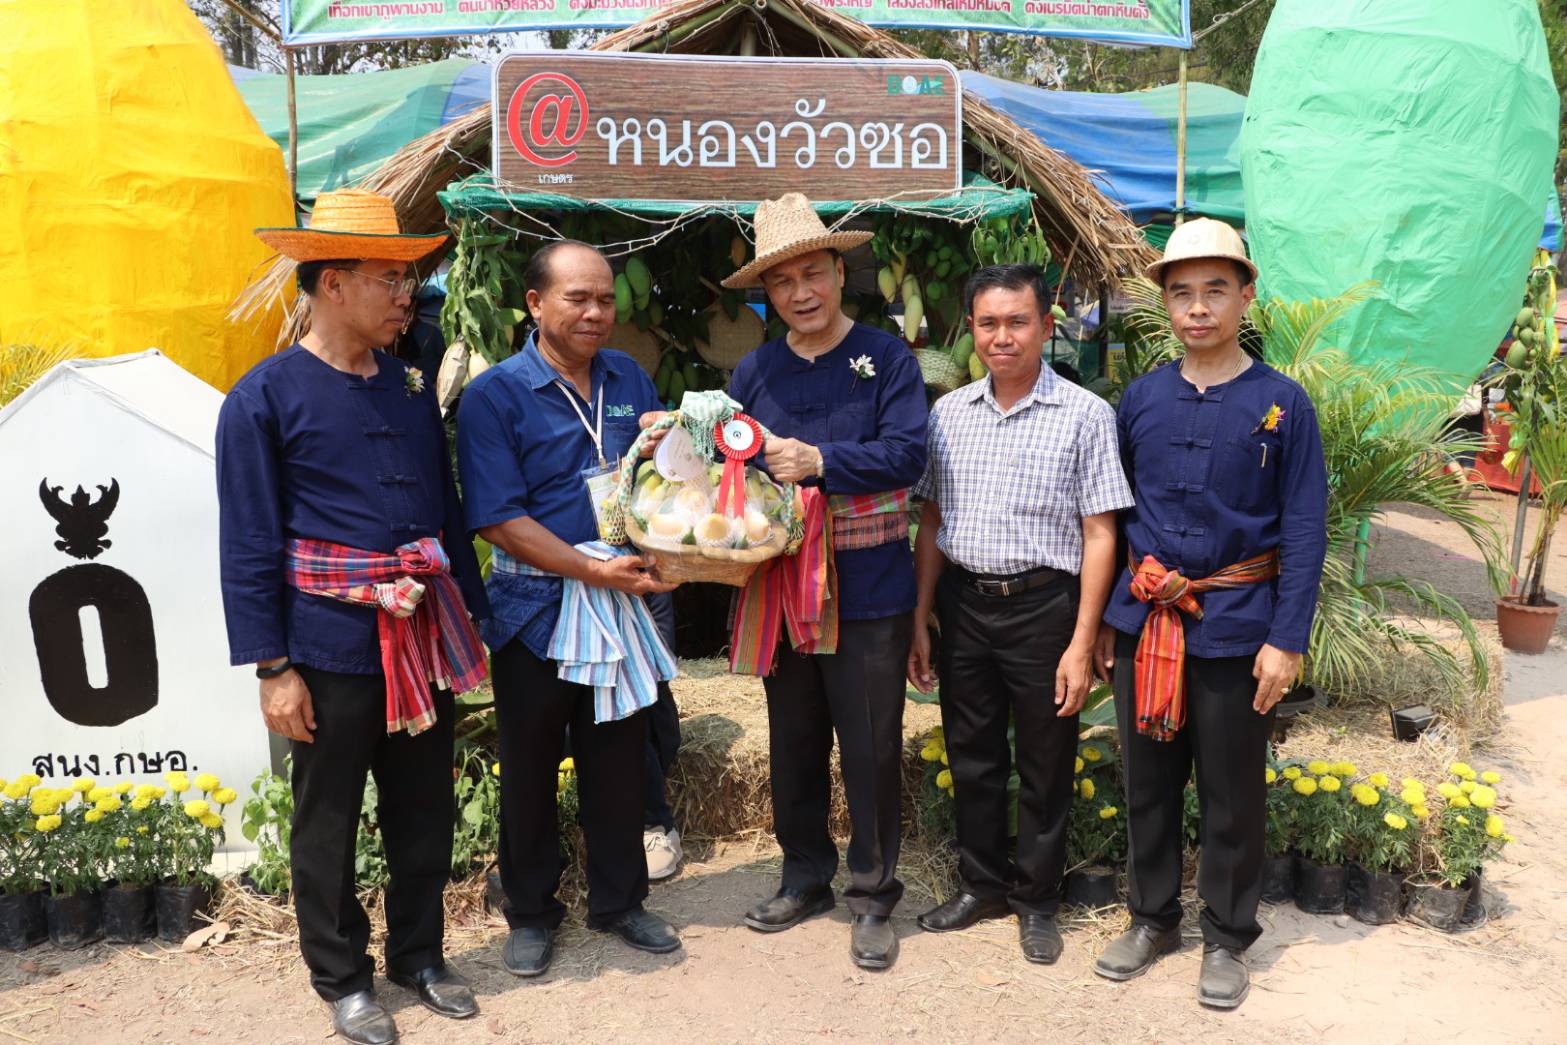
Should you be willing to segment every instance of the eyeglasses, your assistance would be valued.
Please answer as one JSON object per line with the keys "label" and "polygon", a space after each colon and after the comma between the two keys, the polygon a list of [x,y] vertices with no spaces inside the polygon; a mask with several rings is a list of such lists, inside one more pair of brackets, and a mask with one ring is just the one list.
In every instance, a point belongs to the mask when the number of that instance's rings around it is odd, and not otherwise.
{"label": "eyeglasses", "polygon": [[422,281],[412,277],[394,281],[375,276],[357,269],[344,269],[340,270],[348,273],[355,274],[379,283],[388,288],[394,300],[405,295],[412,297]]}

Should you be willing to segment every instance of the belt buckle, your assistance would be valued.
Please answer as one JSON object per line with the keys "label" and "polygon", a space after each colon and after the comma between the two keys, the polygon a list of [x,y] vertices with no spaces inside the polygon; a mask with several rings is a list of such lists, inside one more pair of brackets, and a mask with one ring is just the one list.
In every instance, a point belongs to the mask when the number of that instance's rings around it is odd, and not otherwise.
{"label": "belt buckle", "polygon": [[983,595],[991,596],[1008,597],[1014,593],[1011,580],[978,579],[974,583],[974,587]]}

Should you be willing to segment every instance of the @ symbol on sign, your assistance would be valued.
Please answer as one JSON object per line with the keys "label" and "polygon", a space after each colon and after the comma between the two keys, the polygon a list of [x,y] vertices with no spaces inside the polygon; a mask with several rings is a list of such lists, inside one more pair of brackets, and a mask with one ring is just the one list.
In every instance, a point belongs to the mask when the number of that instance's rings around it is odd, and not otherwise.
{"label": "@ symbol on sign", "polygon": [[[581,86],[571,77],[559,72],[541,72],[528,77],[516,87],[507,105],[506,122],[510,142],[519,154],[531,163],[543,167],[560,167],[570,163],[578,157],[574,147],[585,135],[589,117],[587,99]],[[525,99],[540,84],[546,85],[546,92],[538,95],[524,120]],[[566,150],[545,156],[543,150]],[[557,85],[561,89],[552,93],[548,88]]]}

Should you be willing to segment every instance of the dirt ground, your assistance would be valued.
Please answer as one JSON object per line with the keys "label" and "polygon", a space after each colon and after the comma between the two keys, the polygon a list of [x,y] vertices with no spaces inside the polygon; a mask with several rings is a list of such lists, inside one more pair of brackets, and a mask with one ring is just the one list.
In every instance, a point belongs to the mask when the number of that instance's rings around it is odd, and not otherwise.
{"label": "dirt ground", "polygon": [[[551,973],[536,982],[514,980],[499,964],[500,928],[451,933],[449,957],[479,991],[483,1014],[463,1024],[428,1015],[408,993],[377,979],[407,1042],[711,1041],[786,1042],[813,1039],[877,1041],[931,1037],[964,1042],[1330,1040],[1336,1042],[1567,1041],[1567,858],[1555,841],[1567,836],[1567,771],[1557,753],[1567,748],[1567,647],[1559,636],[1545,656],[1507,655],[1504,730],[1469,760],[1504,772],[1509,830],[1519,839],[1488,874],[1492,887],[1490,923],[1466,935],[1444,935],[1405,923],[1372,929],[1346,917],[1309,916],[1289,907],[1263,908],[1264,935],[1250,953],[1254,988],[1242,1009],[1224,1015],[1199,1008],[1194,999],[1201,947],[1189,920],[1187,945],[1138,981],[1116,985],[1092,975],[1090,962],[1125,919],[1118,911],[1069,924],[1064,958],[1054,967],[1030,966],[1018,953],[1012,919],[941,937],[919,933],[913,919],[932,899],[915,880],[895,919],[903,950],[896,967],[882,974],[858,970],[848,960],[845,909],[782,934],[761,936],[739,925],[740,912],[776,887],[776,849],[766,836],[714,848],[669,882],[655,885],[649,905],[680,927],[685,949],[669,957],[646,956],[576,926],[566,930]],[[331,1037],[325,1009],[314,999],[291,940],[248,937],[193,954],[158,945],[63,953],[47,947],[0,959],[0,1042],[313,1042]],[[1372,568],[1423,575],[1463,600],[1482,622],[1493,619],[1483,571],[1454,534],[1412,509],[1395,513],[1376,533]],[[1553,590],[1567,592],[1567,541],[1549,572]]]}

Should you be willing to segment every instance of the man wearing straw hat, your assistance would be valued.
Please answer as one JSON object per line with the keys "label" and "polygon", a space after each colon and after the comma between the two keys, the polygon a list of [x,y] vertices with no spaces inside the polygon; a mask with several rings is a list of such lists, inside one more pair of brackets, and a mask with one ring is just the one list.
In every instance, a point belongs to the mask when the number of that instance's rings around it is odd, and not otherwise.
{"label": "man wearing straw hat", "polygon": [[[539,326],[520,351],[476,377],[462,394],[457,441],[469,525],[496,548],[488,585],[493,611],[483,636],[491,648],[501,769],[499,868],[510,932],[503,949],[503,964],[515,976],[534,977],[547,971],[566,908],[556,896],[562,876],[556,782],[568,728],[577,772],[580,820],[586,844],[589,928],[616,935],[633,948],[660,955],[678,949],[681,941],[667,921],[644,909],[649,875],[643,823],[649,708],[657,702],[656,682],[674,677],[674,666],[641,596],[673,589],[647,569],[652,561],[638,554],[606,555],[594,507],[639,432],[642,418],[662,409],[651,380],[629,355],[604,347],[614,324],[615,302],[611,267],[592,246],[561,239],[536,250],[524,274],[527,307]],[[613,672],[577,672],[575,650],[597,635],[615,645]],[[639,670],[637,678],[611,686],[621,664]],[[586,614],[578,612],[585,598],[596,600]]]}
{"label": "man wearing straw hat", "polygon": [[739,361],[729,394],[773,434],[763,447],[764,464],[775,478],[802,484],[807,532],[800,554],[764,563],[737,599],[732,669],[763,676],[768,703],[774,831],[784,855],[780,890],[745,914],[746,925],[763,932],[780,931],[833,908],[838,852],[829,830],[829,756],[836,736],[851,825],[847,901],[852,916],[851,959],[864,968],[887,968],[895,961],[898,943],[888,920],[903,891],[895,873],[899,847],[904,660],[909,646],[916,587],[908,538],[908,487],[919,479],[925,466],[926,402],[920,371],[908,347],[887,333],[851,321],[840,309],[846,270],[840,252],[866,242],[870,232],[828,232],[804,195],[791,193],[757,208],[757,257],[724,282],[729,287],[762,286],[789,332]]}
{"label": "man wearing straw hat", "polygon": [[452,768],[454,693],[475,687],[485,676],[483,648],[469,615],[486,616],[488,605],[460,508],[435,398],[420,373],[385,353],[408,320],[415,286],[407,265],[440,247],[448,237],[402,235],[390,200],[374,193],[348,189],[319,196],[310,229],[258,229],[258,237],[297,263],[298,286],[310,306],[311,329],[297,344],[259,363],[232,388],[221,409],[216,439],[222,590],[232,663],[255,664],[267,728],[291,740],[294,815],[289,853],[301,948],[314,988],[332,1007],[334,1031],[346,1041],[376,1045],[396,1039],[394,1022],[373,994],[369,920],[355,897],[354,857],[367,771],[374,774],[390,881],[386,896],[386,975],[444,1017],[468,1017],[478,1012],[470,987],[443,962],[443,890],[449,875],[453,825]]}
{"label": "man wearing straw hat", "polygon": [[1264,865],[1265,764],[1275,705],[1295,679],[1308,646],[1325,552],[1326,470],[1313,404],[1299,385],[1242,350],[1238,336],[1257,274],[1234,228],[1200,218],[1179,226],[1146,276],[1159,284],[1184,355],[1129,385],[1117,408],[1121,451],[1137,504],[1122,517],[1130,563],[1113,586],[1096,654],[1098,670],[1114,680],[1129,816],[1129,901],[1133,926],[1104,950],[1094,970],[1110,980],[1130,980],[1180,943],[1183,790],[1195,767],[1201,814],[1199,890],[1204,950],[1198,986],[1199,1002],[1223,1010],[1241,1005],[1249,986],[1242,954],[1262,932],[1256,918]]}

